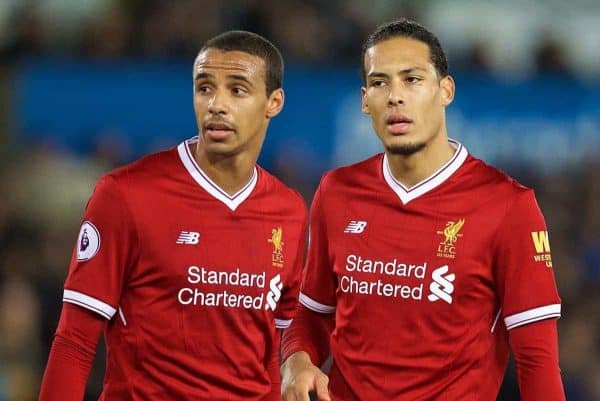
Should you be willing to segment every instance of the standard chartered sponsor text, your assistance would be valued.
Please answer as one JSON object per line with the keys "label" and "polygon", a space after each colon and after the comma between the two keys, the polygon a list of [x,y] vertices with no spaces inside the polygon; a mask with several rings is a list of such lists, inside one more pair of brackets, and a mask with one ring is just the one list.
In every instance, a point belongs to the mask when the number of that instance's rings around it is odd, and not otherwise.
{"label": "standard chartered sponsor text", "polygon": [[365,295],[374,295],[388,297],[397,297],[406,299],[411,298],[417,300],[421,300],[423,296],[423,283],[415,285],[412,279],[413,285],[401,284],[397,283],[398,279],[394,279],[394,283],[387,282],[386,277],[393,277],[412,278],[423,280],[425,277],[427,269],[427,263],[417,264],[408,264],[399,262],[396,258],[389,260],[375,260],[361,257],[353,254],[349,254],[346,259],[345,270],[349,273],[370,273],[378,277],[375,279],[365,279],[365,274],[359,276],[352,274],[342,274],[340,278],[340,291],[347,293],[353,293]]}
{"label": "standard chartered sponsor text", "polygon": [[190,284],[211,285],[228,286],[228,289],[215,292],[210,292],[204,291],[199,288],[187,287],[181,288],[178,292],[178,302],[184,305],[219,306],[230,308],[263,309],[265,293],[263,292],[258,296],[254,290],[252,296],[242,289],[251,287],[264,289],[266,285],[266,273],[248,273],[240,271],[239,267],[231,272],[209,270],[204,267],[190,266],[187,271],[187,280]]}

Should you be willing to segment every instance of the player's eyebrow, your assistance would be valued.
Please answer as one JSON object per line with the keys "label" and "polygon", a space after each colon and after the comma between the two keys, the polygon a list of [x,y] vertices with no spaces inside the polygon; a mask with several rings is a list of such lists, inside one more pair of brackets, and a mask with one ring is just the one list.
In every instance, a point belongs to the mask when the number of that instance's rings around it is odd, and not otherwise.
{"label": "player's eyebrow", "polygon": [[254,86],[252,82],[246,77],[242,75],[233,74],[226,76],[231,79],[236,80],[242,81],[252,87]]}
{"label": "player's eyebrow", "polygon": [[422,67],[413,67],[409,68],[399,71],[399,74],[409,74],[416,71],[427,72],[427,69],[426,69]]}
{"label": "player's eyebrow", "polygon": [[197,74],[196,73],[195,80],[211,78],[215,78],[214,77],[212,74],[205,72],[201,72]]}
{"label": "player's eyebrow", "polygon": [[372,72],[367,75],[367,78],[387,78],[388,76],[388,74],[380,72]]}
{"label": "player's eyebrow", "polygon": [[[254,87],[254,85],[246,76],[237,74],[231,74],[226,76],[228,77],[226,78],[234,80],[241,81],[252,87]],[[214,75],[207,72],[199,72],[195,77],[195,81],[203,79],[214,79]]]}
{"label": "player's eyebrow", "polygon": [[[398,71],[399,76],[400,75],[405,75],[418,71],[423,72],[427,72],[427,69],[426,69],[422,67],[417,67],[415,66]],[[381,72],[372,72],[367,75],[367,78],[387,78],[389,75],[385,73]]]}

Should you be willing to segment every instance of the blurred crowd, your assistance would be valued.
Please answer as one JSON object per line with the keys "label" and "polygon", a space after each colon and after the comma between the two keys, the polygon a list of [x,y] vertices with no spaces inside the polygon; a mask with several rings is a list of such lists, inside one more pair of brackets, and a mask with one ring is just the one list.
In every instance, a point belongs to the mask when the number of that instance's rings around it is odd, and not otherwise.
{"label": "blurred crowd", "polygon": [[164,59],[194,55],[203,41],[224,29],[246,29],[265,35],[281,49],[288,62],[342,65],[356,62],[362,40],[377,24],[402,16],[413,18],[426,24],[440,36],[450,55],[450,63],[458,68],[515,73],[548,72],[598,74],[600,63],[597,53],[597,44],[600,40],[600,6],[593,7],[595,1],[575,0],[567,3],[555,0],[539,1],[508,0],[496,1],[455,0],[450,3],[443,0],[181,0],[174,1],[153,0],[1,0],[0,5],[0,55],[5,59],[24,57],[72,57],[111,60],[126,58]]}
{"label": "blurred crowd", "polygon": [[[115,61],[127,58],[164,59],[194,56],[203,40],[225,29],[240,28],[264,34],[280,46],[288,64],[357,65],[360,43],[376,24],[400,16],[412,17],[435,26],[434,12],[425,13],[426,6],[436,9],[441,2],[380,1],[370,2],[363,1],[241,0],[120,0],[0,0],[0,88],[0,401],[28,401],[36,399],[40,381],[61,307],[62,287],[84,207],[98,176],[127,161],[117,144],[100,142],[87,154],[75,153],[43,141],[34,143],[20,140],[11,111],[10,68],[17,68],[19,58],[62,57]],[[559,322],[561,367],[569,401],[600,400],[600,216],[600,155],[592,155],[586,162],[551,175],[508,165],[501,167],[535,190],[549,227],[555,271],[563,305],[563,316]],[[562,41],[544,31],[542,27],[536,41],[528,45],[530,60],[521,64],[523,72],[586,73],[598,74],[600,67],[578,64],[586,52],[575,53]],[[451,64],[463,69],[497,71],[503,68],[501,58],[473,35],[470,43],[449,51]],[[301,189],[308,202],[320,175],[303,176],[302,157],[280,157],[273,169],[290,185]],[[97,399],[103,374],[103,349],[100,345],[96,364],[89,382],[88,400]],[[499,400],[519,400],[514,371],[510,369]],[[439,24],[451,43],[454,36]]]}

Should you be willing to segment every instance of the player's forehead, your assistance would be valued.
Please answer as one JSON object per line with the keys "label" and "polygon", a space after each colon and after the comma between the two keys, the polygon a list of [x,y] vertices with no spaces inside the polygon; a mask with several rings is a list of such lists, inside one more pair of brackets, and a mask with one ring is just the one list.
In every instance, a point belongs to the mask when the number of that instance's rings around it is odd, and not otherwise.
{"label": "player's forehead", "polygon": [[366,51],[364,60],[367,77],[370,72],[378,72],[393,73],[397,71],[405,71],[412,68],[421,69],[431,73],[435,73],[435,68],[431,60],[429,46],[425,43],[415,39],[404,37],[393,37],[377,43]]}
{"label": "player's forehead", "polygon": [[217,49],[209,48],[198,54],[194,62],[193,73],[195,78],[200,73],[204,73],[212,75],[225,74],[245,75],[249,78],[262,78],[265,74],[265,63],[263,59],[257,56],[241,51],[225,51]]}

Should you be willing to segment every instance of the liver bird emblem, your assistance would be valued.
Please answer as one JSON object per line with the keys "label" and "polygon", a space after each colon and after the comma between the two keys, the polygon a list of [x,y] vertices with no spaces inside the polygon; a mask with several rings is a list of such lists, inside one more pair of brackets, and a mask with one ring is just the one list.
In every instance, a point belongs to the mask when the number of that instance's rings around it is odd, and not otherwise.
{"label": "liver bird emblem", "polygon": [[283,247],[284,243],[282,239],[283,232],[282,227],[280,227],[272,229],[272,234],[271,239],[268,240],[268,242],[273,244],[275,253],[280,253],[283,251]]}
{"label": "liver bird emblem", "polygon": [[461,219],[455,222],[450,221],[447,223],[443,233],[445,237],[445,243],[455,243],[459,236],[463,236],[459,232],[464,224],[465,220]]}

